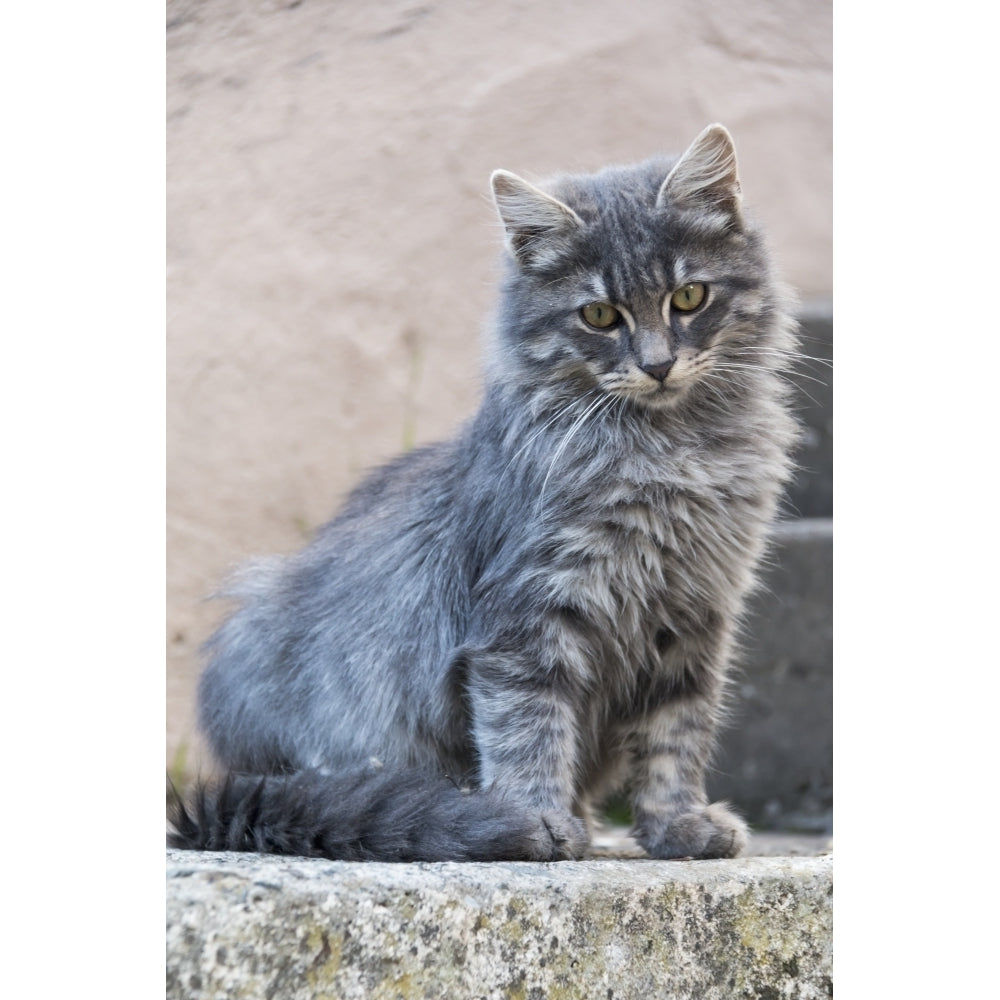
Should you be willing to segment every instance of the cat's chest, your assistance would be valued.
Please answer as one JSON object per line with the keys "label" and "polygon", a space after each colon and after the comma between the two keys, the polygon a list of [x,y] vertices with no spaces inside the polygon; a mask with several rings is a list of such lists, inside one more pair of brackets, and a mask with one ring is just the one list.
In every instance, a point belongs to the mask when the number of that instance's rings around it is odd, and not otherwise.
{"label": "cat's chest", "polygon": [[556,530],[552,552],[552,598],[579,609],[589,621],[614,630],[624,642],[644,644],[659,625],[698,617],[706,605],[729,604],[748,586],[757,547],[753,544],[754,527],[746,501],[727,490],[724,483],[675,475],[666,481],[636,481],[624,479],[609,484],[579,505]]}

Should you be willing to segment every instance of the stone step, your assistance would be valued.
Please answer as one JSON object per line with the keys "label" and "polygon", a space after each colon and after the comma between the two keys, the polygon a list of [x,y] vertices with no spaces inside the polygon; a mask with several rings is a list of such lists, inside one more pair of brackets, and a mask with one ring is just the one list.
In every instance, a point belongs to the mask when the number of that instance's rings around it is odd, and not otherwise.
{"label": "stone step", "polygon": [[[610,857],[550,864],[363,864],[305,859],[167,851],[167,999],[180,1000],[239,997],[290,1000],[407,1000],[414,997],[471,1000],[574,998],[618,1000],[767,998],[785,996],[807,1000],[832,996],[832,856],[755,856],[728,861],[657,861]],[[822,846],[799,839],[798,846],[810,851]]]}
{"label": "stone step", "polygon": [[831,519],[815,518],[780,524],[763,587],[752,600],[744,640],[744,655],[732,689],[729,723],[720,736],[720,745],[708,783],[710,798],[732,801],[754,825],[778,829],[829,831],[832,827],[832,582],[833,528]]}

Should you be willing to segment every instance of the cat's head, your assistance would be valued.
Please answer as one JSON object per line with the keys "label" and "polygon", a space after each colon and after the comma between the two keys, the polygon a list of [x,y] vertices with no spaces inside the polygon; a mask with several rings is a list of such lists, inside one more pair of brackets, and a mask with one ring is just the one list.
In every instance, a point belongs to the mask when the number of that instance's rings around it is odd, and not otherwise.
{"label": "cat's head", "polygon": [[653,159],[631,167],[611,167],[591,176],[561,176],[537,187],[509,172],[497,170],[491,180],[496,206],[505,229],[510,265],[502,296],[501,345],[509,370],[536,384],[599,390],[652,408],[673,407],[701,383],[708,393],[742,380],[753,366],[778,367],[772,356],[782,335],[781,299],[758,233],[744,215],[733,141],[725,128],[716,124],[705,129],[681,157]]}

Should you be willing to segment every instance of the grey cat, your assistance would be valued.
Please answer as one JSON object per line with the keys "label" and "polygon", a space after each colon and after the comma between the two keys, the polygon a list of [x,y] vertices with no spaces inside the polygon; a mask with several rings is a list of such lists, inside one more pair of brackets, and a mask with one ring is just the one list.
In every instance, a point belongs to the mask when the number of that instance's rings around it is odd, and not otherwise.
{"label": "grey cat", "polygon": [[797,436],[784,379],[797,345],[787,296],[773,275],[761,235],[744,213],[732,139],[720,124],[706,128],[683,155],[533,185],[506,171],[493,173],[492,191],[506,234],[506,266],[481,409],[454,439],[413,451],[372,472],[303,553],[248,568],[231,591],[242,603],[211,638],[199,693],[200,724],[227,777],[174,808],[175,846],[385,860],[578,858],[587,848],[592,809],[617,788],[629,790],[637,841],[655,858],[735,856],[746,845],[746,824],[723,803],[709,804],[703,787],[740,617],[790,465],[788,453]]}

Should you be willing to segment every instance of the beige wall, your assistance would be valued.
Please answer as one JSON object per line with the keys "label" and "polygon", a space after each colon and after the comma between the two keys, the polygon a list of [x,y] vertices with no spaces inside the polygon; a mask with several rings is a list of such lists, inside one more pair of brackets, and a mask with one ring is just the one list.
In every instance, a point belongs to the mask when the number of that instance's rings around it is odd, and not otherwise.
{"label": "beige wall", "polygon": [[500,166],[535,178],[560,169],[588,169],[682,149],[706,123],[721,120],[736,137],[748,206],[767,222],[787,275],[806,300],[831,296],[831,16],[829,0],[671,0],[536,0],[413,0],[409,2],[168,0],[168,301],[167,762],[185,747],[189,766],[203,760],[192,726],[198,648],[224,608],[205,599],[230,567],[249,555],[295,550],[323,522],[362,472],[408,444],[444,436],[477,405],[481,333],[492,299],[499,234],[487,196],[489,172]]}

